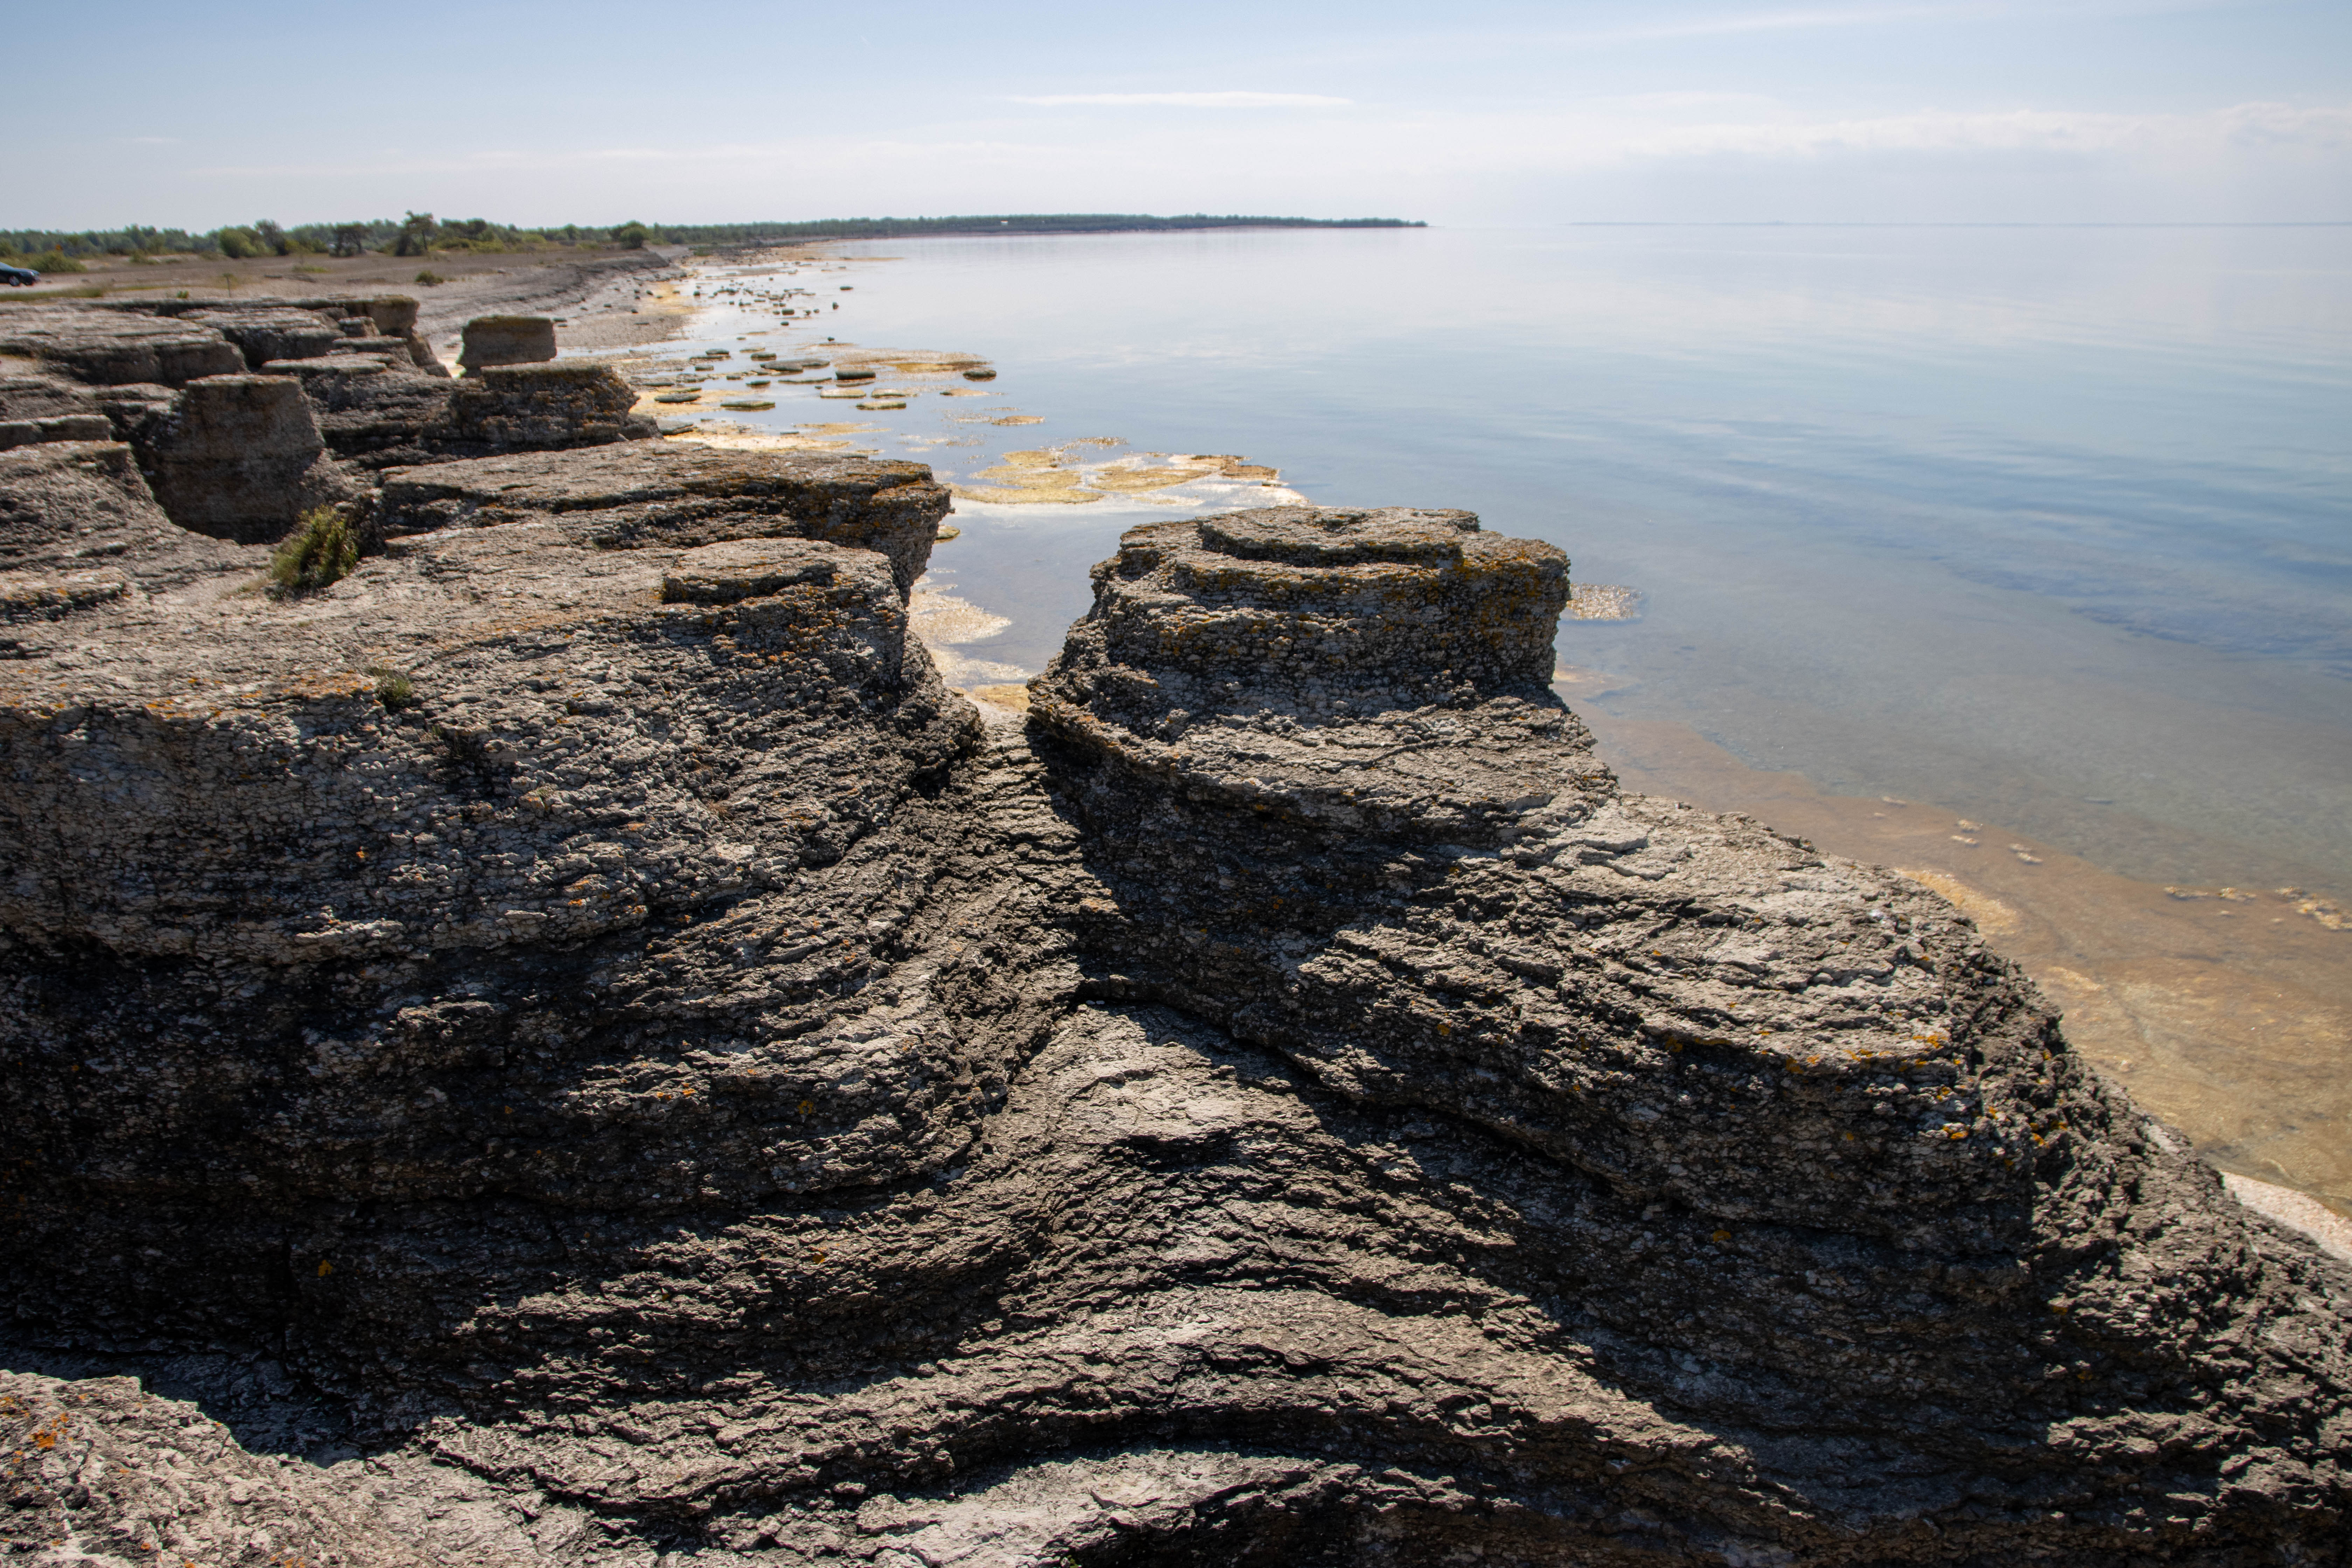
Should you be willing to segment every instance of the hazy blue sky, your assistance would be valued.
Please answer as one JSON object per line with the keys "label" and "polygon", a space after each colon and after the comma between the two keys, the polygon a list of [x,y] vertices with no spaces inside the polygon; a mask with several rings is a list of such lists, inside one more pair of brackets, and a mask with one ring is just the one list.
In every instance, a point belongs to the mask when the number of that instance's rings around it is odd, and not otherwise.
{"label": "hazy blue sky", "polygon": [[2352,219],[2352,3],[2134,0],[1553,3],[1200,3],[1164,7],[1039,4],[556,4],[152,3],[13,6],[0,227],[326,220],[423,210],[533,224],[1070,210],[1408,216],[1476,226],[1583,220],[2300,221]]}

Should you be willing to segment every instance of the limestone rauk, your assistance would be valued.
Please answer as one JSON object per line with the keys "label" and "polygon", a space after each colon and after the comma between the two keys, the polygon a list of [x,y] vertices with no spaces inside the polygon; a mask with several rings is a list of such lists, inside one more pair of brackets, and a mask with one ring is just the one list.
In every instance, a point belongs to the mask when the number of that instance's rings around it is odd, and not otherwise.
{"label": "limestone rauk", "polygon": [[[363,435],[372,384],[429,379],[382,353],[247,361],[311,339],[302,322],[242,318],[211,383],[196,320],[50,321],[36,369],[0,385],[9,420],[122,417],[131,443],[44,437],[0,453],[0,1004],[7,1320],[0,1356],[12,1562],[463,1563],[2321,1563],[2345,1561],[2348,1270],[2226,1196],[2216,1175],[2076,1058],[2032,986],[1928,890],[1734,818],[1623,794],[1547,685],[1569,563],[1453,511],[1273,509],[1131,531],[1022,721],[943,689],[905,613],[948,498],[919,466],[637,442],[561,366],[495,367]],[[176,523],[155,501],[205,399],[295,397],[375,543],[356,574],[299,600],[254,593],[267,551]],[[317,468],[251,461],[211,490],[260,519]],[[410,330],[353,307],[347,342]]]}

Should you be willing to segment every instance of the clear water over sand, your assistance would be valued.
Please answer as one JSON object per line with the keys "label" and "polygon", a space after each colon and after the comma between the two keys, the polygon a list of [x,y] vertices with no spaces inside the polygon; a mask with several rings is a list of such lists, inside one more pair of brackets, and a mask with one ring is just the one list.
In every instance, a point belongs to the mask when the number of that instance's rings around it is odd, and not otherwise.
{"label": "clear water over sand", "polygon": [[[888,257],[825,275],[819,329],[763,339],[782,349],[819,337],[985,356],[1001,373],[983,400],[919,389],[905,410],[858,415],[792,387],[755,424],[863,418],[859,447],[918,458],[969,485],[1007,452],[1110,435],[1155,452],[1243,454],[1318,503],[1465,506],[1493,529],[1559,543],[1580,580],[1639,589],[1638,618],[1564,626],[1562,694],[1594,723],[1633,784],[1782,820],[1841,851],[1918,868],[2004,908],[2011,941],[2137,1091],[2250,1173],[2347,1199],[2352,931],[2326,930],[2301,906],[2352,889],[2352,229],[1626,228],[1491,232],[1385,231],[933,240],[837,247]],[[1089,599],[1086,572],[1134,521],[1234,500],[1122,498],[1091,506],[960,506],[935,584],[1005,621],[956,650],[1009,669],[1038,669]],[[2164,886],[2251,890],[2252,899],[2169,900]],[[714,312],[694,329],[727,342],[749,322]],[[1039,423],[1002,428],[971,421],[1013,408]]]}

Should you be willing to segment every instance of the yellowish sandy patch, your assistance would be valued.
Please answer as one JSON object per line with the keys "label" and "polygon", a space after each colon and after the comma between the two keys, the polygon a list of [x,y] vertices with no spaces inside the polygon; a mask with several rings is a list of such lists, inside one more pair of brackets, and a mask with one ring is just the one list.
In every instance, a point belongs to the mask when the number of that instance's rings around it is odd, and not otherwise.
{"label": "yellowish sandy patch", "polygon": [[966,695],[978,701],[1013,712],[1024,713],[1028,710],[1030,699],[1028,686],[1024,683],[1000,683],[962,688]]}
{"label": "yellowish sandy patch", "polygon": [[1641,595],[1639,591],[1624,585],[1577,584],[1572,587],[1568,614],[1571,618],[1586,620],[1627,620],[1636,617]]}
{"label": "yellowish sandy patch", "polygon": [[2233,1173],[2224,1174],[2224,1186],[2242,1205],[2289,1227],[2303,1232],[2332,1256],[2352,1263],[2352,1223],[2302,1192]]}
{"label": "yellowish sandy patch", "polygon": [[908,604],[909,625],[929,654],[944,683],[963,688],[1016,679],[1024,673],[1020,668],[964,654],[957,645],[977,641],[1006,627],[1010,621],[960,598],[929,589],[928,577],[917,584]]}
{"label": "yellowish sandy patch", "polygon": [[1009,618],[992,614],[960,598],[919,588],[910,597],[908,607],[909,622],[928,645],[949,645],[974,641],[1001,630],[1011,624]]}
{"label": "yellowish sandy patch", "polygon": [[1962,910],[1988,937],[2013,932],[2020,921],[2015,909],[1948,874],[1930,869],[1896,867],[1897,873],[1928,887]]}
{"label": "yellowish sandy patch", "polygon": [[1148,457],[1139,457],[1099,466],[1089,473],[1087,482],[1096,488],[1118,493],[1145,493],[1223,473],[1222,464],[1214,459],[1207,462],[1180,460],[1157,464]]}
{"label": "yellowish sandy patch", "polygon": [[1234,455],[1137,453],[1093,464],[1080,460],[1080,449],[1125,446],[1122,438],[1108,437],[1078,437],[1049,448],[1008,450],[997,466],[981,471],[974,477],[992,484],[956,488],[955,493],[967,500],[997,504],[1086,504],[1110,496],[1151,496],[1203,479],[1241,478],[1246,482],[1268,483],[1254,477],[1276,471],[1250,464]]}
{"label": "yellowish sandy patch", "polygon": [[667,438],[670,440],[737,450],[831,452],[850,449],[851,442],[841,440],[825,440],[788,433],[768,431],[740,426],[715,427],[704,426]]}

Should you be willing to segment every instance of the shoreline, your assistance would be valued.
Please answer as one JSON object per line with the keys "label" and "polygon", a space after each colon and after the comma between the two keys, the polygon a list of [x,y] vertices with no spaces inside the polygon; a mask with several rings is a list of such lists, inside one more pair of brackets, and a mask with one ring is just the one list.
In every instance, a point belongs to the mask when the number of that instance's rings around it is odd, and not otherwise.
{"label": "shoreline", "polygon": [[[1577,700],[1575,670],[1554,688],[1595,733],[1598,752],[1633,791],[1752,816],[1840,856],[1895,868],[1954,900],[2000,952],[2020,963],[2065,1015],[2069,1039],[2146,1105],[2187,1132],[2202,1156],[2235,1179],[2307,1197],[2339,1217],[2352,1215],[2352,1155],[2339,1131],[2352,1118],[2352,1085],[2335,1058],[2352,1034],[2352,932],[2325,926],[2331,900],[2282,899],[2273,889],[2173,889],[2116,874],[2063,848],[1988,822],[1955,837],[1962,819],[1932,805],[1833,795],[1795,773],[1754,769],[1679,723],[1617,719]],[[1017,707],[1024,672],[989,658],[984,637],[1004,623],[1003,606],[971,598],[953,582],[954,561],[933,563],[948,580],[927,585],[916,625],[950,685],[993,707]],[[632,347],[691,337],[695,314],[719,302],[687,291],[698,260],[726,268],[806,260],[860,261],[814,243],[676,258],[667,293]],[[605,345],[582,340],[632,318],[624,293],[610,288],[576,306],[563,345],[592,350]],[[834,450],[851,447],[846,427],[807,437],[720,430],[672,432],[667,439]],[[999,498],[957,484],[958,510],[994,510]],[[1279,504],[1307,500],[1286,488],[1266,499]],[[1239,493],[1223,501],[1235,507],[1267,503]],[[861,358],[879,353],[838,344]]]}

